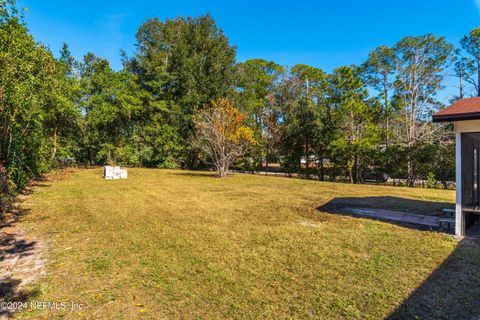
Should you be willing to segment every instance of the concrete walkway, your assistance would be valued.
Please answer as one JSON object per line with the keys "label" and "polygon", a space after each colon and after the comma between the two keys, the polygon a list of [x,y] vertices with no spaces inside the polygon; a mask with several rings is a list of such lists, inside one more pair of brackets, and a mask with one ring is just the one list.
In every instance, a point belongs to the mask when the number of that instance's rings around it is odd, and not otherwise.
{"label": "concrete walkway", "polygon": [[438,227],[440,217],[415,214],[402,212],[379,209],[361,208],[346,207],[342,209],[351,214],[373,218],[387,220],[402,222],[431,227]]}

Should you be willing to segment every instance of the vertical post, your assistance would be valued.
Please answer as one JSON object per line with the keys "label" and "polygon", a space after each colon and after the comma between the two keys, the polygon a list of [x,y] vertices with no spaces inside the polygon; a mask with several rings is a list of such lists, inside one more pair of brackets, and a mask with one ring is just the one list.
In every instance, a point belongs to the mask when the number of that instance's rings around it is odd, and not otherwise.
{"label": "vertical post", "polygon": [[463,236],[463,223],[462,200],[462,168],[461,153],[462,155],[461,148],[461,132],[455,130],[456,142],[455,155],[456,153],[456,194],[455,217],[455,234],[458,236]]}

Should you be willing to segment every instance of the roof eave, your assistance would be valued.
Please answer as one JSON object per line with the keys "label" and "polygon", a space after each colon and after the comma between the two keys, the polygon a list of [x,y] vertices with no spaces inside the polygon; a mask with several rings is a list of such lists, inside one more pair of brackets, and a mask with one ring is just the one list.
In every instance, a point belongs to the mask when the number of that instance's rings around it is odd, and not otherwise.
{"label": "roof eave", "polygon": [[433,115],[432,117],[432,121],[435,122],[447,122],[460,121],[475,120],[480,119],[480,112],[475,112],[471,113],[456,114],[438,115]]}

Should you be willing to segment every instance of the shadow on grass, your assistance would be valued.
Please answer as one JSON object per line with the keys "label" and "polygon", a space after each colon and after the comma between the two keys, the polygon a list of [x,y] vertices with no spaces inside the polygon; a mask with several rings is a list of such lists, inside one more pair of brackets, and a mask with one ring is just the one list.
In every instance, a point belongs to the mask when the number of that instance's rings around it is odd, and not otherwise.
{"label": "shadow on grass", "polygon": [[[411,199],[388,196],[373,196],[371,197],[343,197],[335,198],[321,206],[317,208],[318,211],[333,214],[338,214],[358,218],[362,218],[386,222],[408,228],[419,230],[438,230],[436,216],[441,215],[444,208],[453,208],[453,204],[445,202],[436,202],[432,201]],[[400,213],[406,213],[420,215],[425,217],[418,219],[413,217],[413,221],[408,221],[411,217],[402,217]],[[371,214],[362,214],[362,209],[371,209]],[[385,218],[379,217],[379,215],[385,215]],[[396,217],[389,219],[389,215]],[[374,211],[379,210],[379,212]]]}
{"label": "shadow on grass", "polygon": [[210,172],[196,172],[187,171],[183,172],[171,172],[167,174],[170,175],[176,176],[195,177],[204,177],[215,178],[219,178],[218,174],[215,172],[214,171]]}
{"label": "shadow on grass", "polygon": [[[433,271],[424,282],[409,295],[386,319],[390,320],[403,319],[480,319],[480,239],[466,238],[460,241],[455,249],[444,262]],[[346,209],[351,208],[361,208],[393,210],[418,214],[431,215],[441,214],[443,208],[452,208],[453,204],[445,202],[438,202],[423,200],[407,199],[387,196],[379,197],[351,197],[335,198],[316,209],[322,212],[358,217],[369,218],[364,216],[352,214]],[[426,228],[406,223],[394,221],[387,221],[394,224],[417,229],[424,229]]]}
{"label": "shadow on grass", "polygon": [[2,231],[2,229],[14,226],[23,216],[27,215],[30,211],[30,209],[11,208],[11,209],[6,212],[0,213],[0,234]]}
{"label": "shadow on grass", "polygon": [[[26,302],[38,293],[34,290],[28,289],[23,285],[27,282],[25,277],[32,278],[31,274],[25,274],[26,262],[34,262],[38,259],[39,245],[36,241],[31,241],[26,239],[22,230],[16,227],[17,222],[30,212],[30,209],[21,208],[21,204],[25,199],[25,197],[33,192],[35,187],[47,187],[48,185],[42,181],[38,180],[33,182],[20,193],[16,198],[13,205],[9,206],[6,211],[0,213],[0,302]],[[0,305],[0,319],[12,317],[16,310],[12,308],[2,308]],[[40,272],[32,268],[31,273]]]}
{"label": "shadow on grass", "polygon": [[[0,280],[0,301],[8,303],[9,302],[15,303],[18,305],[26,303],[32,298],[38,296],[38,290],[26,290],[21,287],[21,280],[9,277],[5,277]],[[0,307],[0,319],[9,318],[14,318],[14,313],[18,311],[14,308],[9,308],[8,305],[4,308]],[[21,309],[26,309],[25,307]]]}
{"label": "shadow on grass", "polygon": [[324,212],[333,213],[342,213],[342,209],[347,207],[380,209],[418,214],[431,215],[441,215],[443,209],[447,208],[454,209],[454,203],[444,202],[438,202],[420,199],[422,200],[404,198],[389,196],[372,196],[370,197],[343,197],[335,198],[318,208],[317,209]]}
{"label": "shadow on grass", "polygon": [[27,241],[23,239],[19,239],[13,236],[9,235],[2,235],[0,239],[0,262],[6,259],[12,257],[16,259],[24,257],[30,255],[33,250],[34,250],[37,243],[36,241]]}
{"label": "shadow on grass", "polygon": [[478,240],[463,239],[452,253],[408,298],[389,315],[386,319],[390,320],[403,319],[480,319],[480,248]]}
{"label": "shadow on grass", "polygon": [[[0,234],[0,302],[10,302],[23,303],[27,301],[36,294],[35,291],[30,290],[22,286],[24,282],[21,275],[20,277],[17,273],[17,266],[19,263],[29,259],[36,259],[34,255],[38,245],[36,241],[27,241],[20,235],[12,235],[2,232]],[[0,319],[3,318],[12,317],[16,310],[11,308],[2,308],[0,305]]]}

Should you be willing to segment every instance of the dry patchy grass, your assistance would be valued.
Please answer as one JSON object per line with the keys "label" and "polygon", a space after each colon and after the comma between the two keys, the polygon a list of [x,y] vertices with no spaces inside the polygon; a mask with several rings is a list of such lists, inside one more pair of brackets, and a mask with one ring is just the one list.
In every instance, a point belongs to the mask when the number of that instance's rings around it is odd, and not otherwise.
{"label": "dry patchy grass", "polygon": [[[457,243],[452,237],[440,233],[415,230],[378,221],[325,213],[316,209],[334,200],[348,203],[358,201],[364,205],[434,213],[455,200],[452,191],[340,184],[247,175],[219,179],[208,173],[143,169],[129,169],[129,180],[101,180],[101,169],[77,170],[68,177],[41,187],[27,200],[31,213],[23,219],[22,226],[47,242],[49,248],[46,252],[48,275],[39,285],[37,300],[77,302],[85,305],[83,311],[52,311],[44,314],[71,319],[82,317],[105,319],[214,318],[368,318],[375,319],[386,317],[396,310],[398,314],[411,314],[420,310],[415,305],[407,307],[408,298],[415,289],[425,287],[434,271],[443,268],[445,260],[455,253],[474,266],[479,264],[478,249],[473,247],[458,251]],[[28,318],[43,313],[29,311],[18,316]]]}

